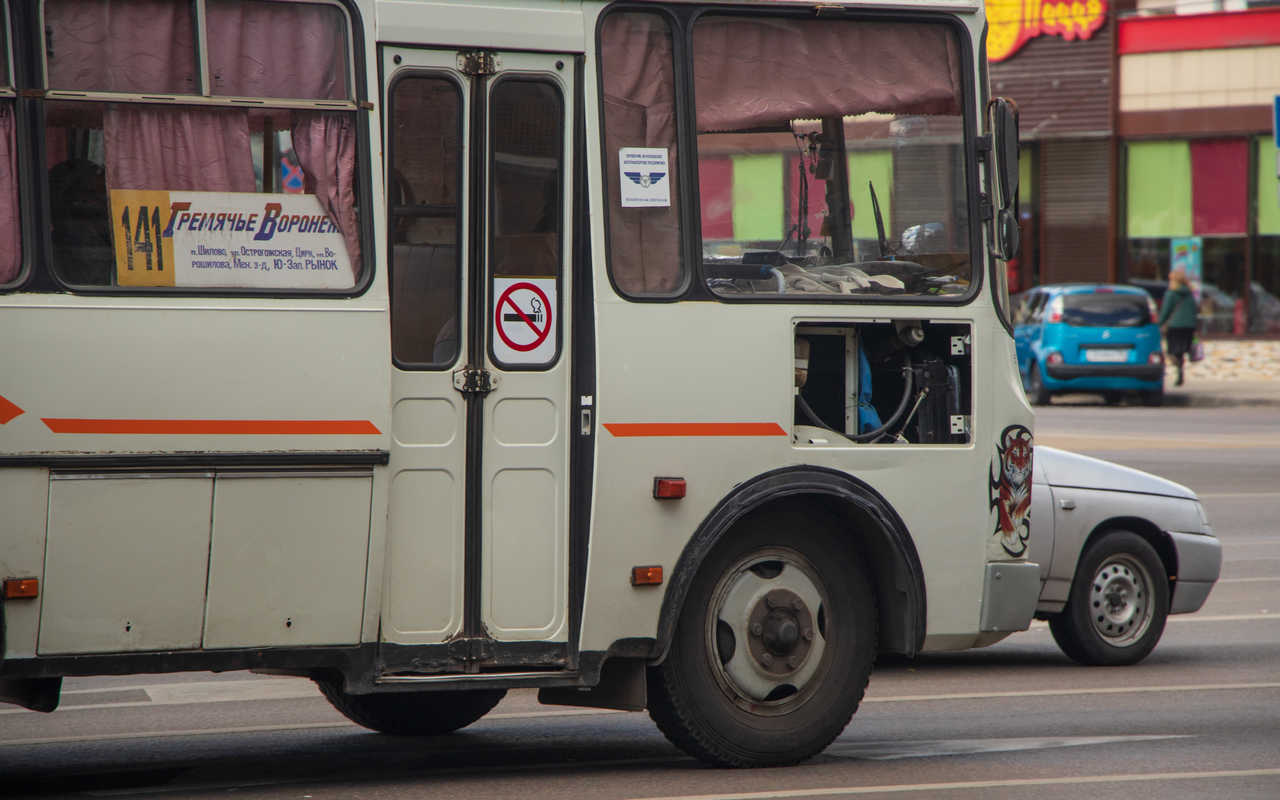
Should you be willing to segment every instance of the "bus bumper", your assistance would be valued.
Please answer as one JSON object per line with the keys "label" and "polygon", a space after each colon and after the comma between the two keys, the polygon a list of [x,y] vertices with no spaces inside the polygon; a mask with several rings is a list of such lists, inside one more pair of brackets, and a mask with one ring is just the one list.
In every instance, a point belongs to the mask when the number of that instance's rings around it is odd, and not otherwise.
{"label": "bus bumper", "polygon": [[980,626],[981,632],[1009,632],[1027,630],[1034,614],[1040,591],[1040,566],[1033,562],[989,562],[986,566]]}

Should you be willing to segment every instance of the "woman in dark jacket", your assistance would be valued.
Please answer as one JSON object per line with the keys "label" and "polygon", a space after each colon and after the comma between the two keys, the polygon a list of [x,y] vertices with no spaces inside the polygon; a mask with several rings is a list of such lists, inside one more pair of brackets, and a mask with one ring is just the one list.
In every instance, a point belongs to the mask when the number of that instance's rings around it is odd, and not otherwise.
{"label": "woman in dark jacket", "polygon": [[1182,385],[1184,381],[1184,359],[1191,348],[1197,324],[1197,304],[1184,272],[1176,269],[1169,275],[1169,288],[1164,295],[1158,321],[1165,331],[1167,353],[1175,360],[1177,367],[1177,376],[1175,385]]}

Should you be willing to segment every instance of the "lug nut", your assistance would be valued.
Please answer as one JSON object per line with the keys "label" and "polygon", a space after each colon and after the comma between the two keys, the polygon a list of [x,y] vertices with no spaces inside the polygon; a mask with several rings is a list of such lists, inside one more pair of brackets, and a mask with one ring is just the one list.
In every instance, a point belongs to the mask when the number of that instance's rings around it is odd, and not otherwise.
{"label": "lug nut", "polygon": [[807,641],[812,641],[814,637],[814,633],[811,628],[807,628],[803,630],[803,638]]}
{"label": "lug nut", "polygon": [[803,602],[798,598],[797,598],[792,601],[792,608],[797,611],[803,610],[804,606]]}
{"label": "lug nut", "polygon": [[768,653],[764,653],[761,657],[761,662],[767,666],[772,664],[773,660],[773,656]]}
{"label": "lug nut", "polygon": [[753,623],[750,628],[750,633],[752,636],[759,637],[762,635],[762,625],[759,623]]}

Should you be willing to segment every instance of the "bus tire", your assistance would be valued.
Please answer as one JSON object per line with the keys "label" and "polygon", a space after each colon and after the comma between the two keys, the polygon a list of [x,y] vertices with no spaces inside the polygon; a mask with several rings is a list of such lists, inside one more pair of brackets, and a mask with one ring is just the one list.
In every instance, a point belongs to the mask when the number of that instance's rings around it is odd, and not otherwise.
{"label": "bus tire", "polygon": [[685,752],[716,766],[757,767],[794,764],[823,750],[846,726],[865,692],[877,646],[877,617],[875,597],[862,560],[829,520],[816,524],[813,515],[791,511],[757,516],[729,531],[702,563],[684,602],[667,658],[648,670],[649,713],[666,737]]}
{"label": "bus tire", "polygon": [[356,695],[343,692],[337,683],[321,679],[317,683],[323,695],[334,707],[352,722],[381,733],[400,736],[428,736],[446,734],[462,728],[478,720],[491,710],[505,695],[506,689],[382,693]]}
{"label": "bus tire", "polygon": [[1091,666],[1117,666],[1134,664],[1146,657],[1161,638],[1169,610],[1170,592],[1163,563],[1153,547],[1142,537],[1127,531],[1111,531],[1090,545],[1079,562],[1065,609],[1049,619],[1051,633],[1062,651],[1075,662]]}

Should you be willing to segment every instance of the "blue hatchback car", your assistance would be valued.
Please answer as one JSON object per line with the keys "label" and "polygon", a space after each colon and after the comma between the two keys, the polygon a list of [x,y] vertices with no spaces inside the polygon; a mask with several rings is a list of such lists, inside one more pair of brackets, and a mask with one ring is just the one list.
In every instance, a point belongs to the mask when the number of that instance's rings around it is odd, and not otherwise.
{"label": "blue hatchback car", "polygon": [[1015,339],[1018,365],[1029,400],[1036,405],[1047,404],[1054,393],[1078,392],[1101,393],[1109,403],[1119,402],[1126,393],[1138,393],[1146,405],[1160,405],[1163,400],[1164,358],[1155,302],[1139,287],[1107,284],[1061,284],[1040,286],[1018,295],[1015,305]]}

